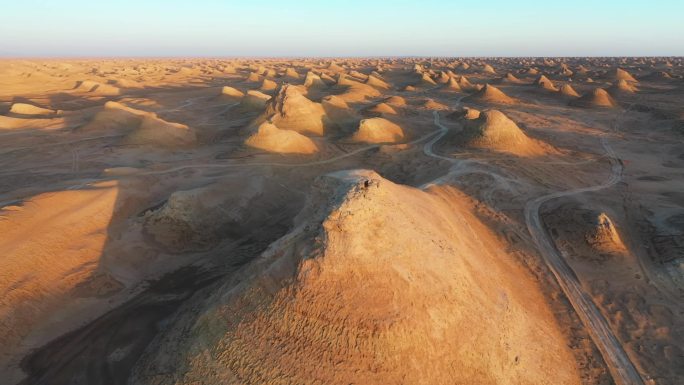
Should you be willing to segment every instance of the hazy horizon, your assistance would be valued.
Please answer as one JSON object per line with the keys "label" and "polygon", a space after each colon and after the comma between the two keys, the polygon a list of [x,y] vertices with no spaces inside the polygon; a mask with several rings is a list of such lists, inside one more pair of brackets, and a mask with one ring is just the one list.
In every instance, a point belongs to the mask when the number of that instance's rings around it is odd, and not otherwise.
{"label": "hazy horizon", "polygon": [[586,0],[552,4],[530,0],[519,1],[514,4],[499,0],[478,4],[471,2],[437,0],[415,1],[377,1],[370,5],[358,0],[325,2],[303,1],[293,4],[271,0],[248,4],[243,2],[206,0],[193,3],[154,0],[140,3],[130,0],[110,2],[66,1],[56,2],[32,0],[4,5],[5,20],[0,26],[0,57],[15,57],[269,57],[473,57],[684,56],[684,26],[677,20],[684,10],[684,4],[674,1],[633,1],[629,2],[607,1],[596,4]]}

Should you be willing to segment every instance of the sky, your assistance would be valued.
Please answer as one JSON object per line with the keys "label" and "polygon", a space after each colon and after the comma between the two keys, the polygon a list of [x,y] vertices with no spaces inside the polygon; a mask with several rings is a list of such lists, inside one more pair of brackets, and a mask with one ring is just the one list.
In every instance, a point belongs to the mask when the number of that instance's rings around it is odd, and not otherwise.
{"label": "sky", "polygon": [[505,1],[501,0],[392,0],[317,0],[290,1],[280,0],[239,1],[199,0],[121,0],[117,1],[79,0],[0,0],[0,57],[199,57],[407,56],[684,56],[684,0],[616,1],[610,0],[548,1],[526,0]]}

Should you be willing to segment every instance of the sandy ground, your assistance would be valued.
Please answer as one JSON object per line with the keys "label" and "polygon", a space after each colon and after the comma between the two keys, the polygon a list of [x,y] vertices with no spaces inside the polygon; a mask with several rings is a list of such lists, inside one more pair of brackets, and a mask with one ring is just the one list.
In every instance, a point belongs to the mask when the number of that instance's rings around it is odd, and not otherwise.
{"label": "sandy ground", "polygon": [[8,60],[0,61],[0,377],[7,384],[276,384],[320,383],[333,384],[471,383],[494,384],[681,384],[684,376],[684,68],[680,58],[626,59],[480,59],[200,60]]}

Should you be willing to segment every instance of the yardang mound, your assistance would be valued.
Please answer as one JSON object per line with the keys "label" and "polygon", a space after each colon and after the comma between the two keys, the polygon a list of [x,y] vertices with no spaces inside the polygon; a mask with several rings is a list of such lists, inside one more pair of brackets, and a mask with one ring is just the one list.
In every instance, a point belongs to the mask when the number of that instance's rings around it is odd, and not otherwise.
{"label": "yardang mound", "polygon": [[285,84],[278,89],[277,93],[267,106],[261,120],[270,120],[281,129],[292,130],[304,134],[323,135],[325,131],[325,126],[328,120],[324,107],[319,103],[314,102],[305,97],[299,89],[295,86]]}
{"label": "yardang mound", "polygon": [[464,121],[464,131],[457,134],[457,138],[466,146],[497,151],[522,156],[537,156],[546,154],[552,151],[550,147],[536,140],[530,138],[510,119],[504,114],[497,110],[489,110],[480,113],[478,118]]}
{"label": "yardang mound", "polygon": [[384,118],[372,118],[361,120],[361,121],[357,130],[352,137],[352,140],[356,142],[377,143],[395,143],[404,138],[404,133],[400,126]]}
{"label": "yardang mound", "polygon": [[233,281],[219,288],[196,306],[199,314],[176,317],[176,324],[152,345],[140,361],[131,384],[167,383],[240,384],[455,384],[580,384],[580,380],[573,357],[548,305],[531,277],[504,251],[506,247],[472,212],[465,195],[451,188],[433,187],[427,192],[389,182],[372,171],[339,171],[315,180],[316,192],[296,219],[295,229],[275,243]]}
{"label": "yardang mound", "polygon": [[197,140],[195,132],[193,129],[183,124],[170,122],[161,119],[155,116],[145,116],[138,128],[130,133],[124,138],[124,142],[128,144],[160,146],[170,148],[187,147],[195,144]]}
{"label": "yardang mound", "polygon": [[589,108],[594,107],[614,107],[618,105],[615,101],[606,90],[600,88],[596,88],[591,92],[584,95],[580,98],[570,102],[571,105],[576,106]]}
{"label": "yardang mound", "polygon": [[58,114],[60,112],[50,109],[43,108],[31,104],[21,103],[13,103],[9,111],[10,116],[20,116],[18,117],[27,116],[50,117]]}
{"label": "yardang mound", "polygon": [[482,89],[475,93],[463,99],[463,100],[468,102],[483,103],[512,104],[515,103],[515,100],[507,95],[497,88],[488,84],[486,84]]}
{"label": "yardang mound", "polygon": [[245,144],[251,147],[261,149],[270,152],[288,154],[312,154],[318,151],[316,144],[309,138],[295,131],[278,128],[276,125],[270,122],[263,122],[251,136],[246,139]]}

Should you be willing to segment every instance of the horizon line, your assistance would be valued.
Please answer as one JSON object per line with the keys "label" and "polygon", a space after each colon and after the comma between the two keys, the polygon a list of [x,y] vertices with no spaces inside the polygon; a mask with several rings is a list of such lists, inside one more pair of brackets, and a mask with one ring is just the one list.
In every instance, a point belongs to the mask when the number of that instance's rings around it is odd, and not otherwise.
{"label": "horizon line", "polygon": [[114,59],[234,59],[285,59],[289,60],[296,59],[412,59],[418,58],[429,59],[489,59],[522,58],[526,59],[537,58],[684,58],[684,55],[519,55],[466,55],[462,56],[428,55],[343,55],[333,56],[323,55],[319,56],[313,55],[176,55],[153,55],[149,56],[139,55],[96,55],[92,56],[84,55],[6,55],[0,54],[0,60],[25,60],[48,59],[75,60]]}

